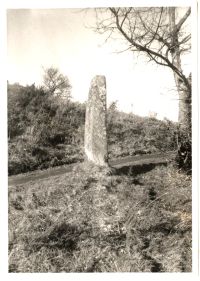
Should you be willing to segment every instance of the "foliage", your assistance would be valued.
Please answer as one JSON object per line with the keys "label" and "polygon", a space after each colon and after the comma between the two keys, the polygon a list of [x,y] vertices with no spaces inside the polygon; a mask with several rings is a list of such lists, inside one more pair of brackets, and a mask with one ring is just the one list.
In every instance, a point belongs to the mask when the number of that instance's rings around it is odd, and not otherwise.
{"label": "foliage", "polygon": [[131,113],[132,114],[127,114],[116,110],[112,110],[112,114],[108,108],[108,128],[109,136],[108,134],[109,154],[110,158],[123,157],[123,156],[136,155],[165,151],[176,150],[176,139],[177,125],[174,123],[168,120],[161,121],[154,118],[140,117]]}
{"label": "foliage", "polygon": [[[38,104],[39,105],[40,104],[40,100],[44,98],[44,92],[40,89],[36,89],[35,85],[27,86],[25,87],[18,84],[14,84],[12,85],[8,84],[8,135],[11,139],[15,137],[16,136],[22,135],[30,124],[32,120],[32,111],[36,110]],[[33,103],[37,100],[37,104]]]}
{"label": "foliage", "polygon": [[[166,272],[186,272],[191,271],[191,176],[182,173],[172,166],[164,167],[159,167],[151,171],[139,171],[128,175],[124,172],[108,168],[99,168],[88,165],[79,164],[69,173],[34,182],[9,187],[9,272]],[[41,88],[33,86],[8,85],[8,119],[10,133],[9,146],[9,174],[14,174],[76,162],[83,160],[83,141],[85,110],[85,106],[68,100],[66,102],[58,96],[50,95]],[[110,158],[128,155],[141,154],[175,149],[177,137],[185,146],[184,138],[177,132],[177,125],[167,120],[161,121],[151,118],[144,118],[119,112],[114,102],[108,110],[108,124],[109,150]]]}
{"label": "foliage", "polygon": [[[27,172],[37,169],[42,169],[54,166],[66,164],[83,160],[84,125],[85,121],[85,104],[70,101],[57,96],[53,96],[49,93],[45,92],[43,88],[38,88],[33,85],[24,87],[16,84],[12,85],[8,85],[8,120],[9,142],[9,175]],[[113,102],[108,109],[107,127],[108,125],[108,146],[110,159],[118,157],[136,155],[173,150],[177,149],[177,125],[167,120],[161,121],[154,118],[139,117],[133,114],[124,113],[117,110],[117,103]]]}
{"label": "foliage", "polygon": [[190,132],[186,131],[188,130],[179,129],[178,132],[177,144],[178,146],[176,158],[175,160],[178,168],[181,169],[187,173],[190,174],[192,173],[192,141]]}
{"label": "foliage", "polygon": [[65,97],[67,99],[71,98],[70,97],[70,93],[71,87],[68,77],[60,73],[58,69],[54,67],[49,67],[51,68],[44,69],[44,75],[43,79],[44,87],[45,91],[53,95]]}
{"label": "foliage", "polygon": [[83,159],[83,153],[82,149],[83,141],[83,129],[85,114],[85,106],[81,104],[66,100],[58,96],[53,96],[42,88],[38,88],[33,85],[24,87],[19,85],[8,85],[8,124],[9,146],[9,174],[15,174],[29,171],[39,169],[76,162]]}
{"label": "foliage", "polygon": [[82,149],[78,147],[73,145],[59,144],[56,147],[38,145],[34,145],[25,139],[18,138],[13,142],[9,143],[9,156],[8,154],[9,160],[8,171],[9,175],[24,173],[35,170],[40,169],[46,169],[52,167],[79,162],[83,160],[83,153]]}
{"label": "foliage", "polygon": [[108,169],[79,165],[73,172],[54,177],[9,188],[9,272],[16,272],[191,272],[191,177],[178,172],[172,167],[159,167],[151,171],[133,176],[124,174],[118,175],[117,171],[111,173]]}

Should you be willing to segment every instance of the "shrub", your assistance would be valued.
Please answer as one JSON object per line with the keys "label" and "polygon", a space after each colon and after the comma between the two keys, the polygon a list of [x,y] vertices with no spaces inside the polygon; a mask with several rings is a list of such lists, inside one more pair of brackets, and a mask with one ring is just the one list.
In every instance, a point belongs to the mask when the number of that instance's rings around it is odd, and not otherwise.
{"label": "shrub", "polygon": [[116,114],[112,113],[111,117],[109,112],[108,110],[108,130],[109,158],[120,157],[132,155],[136,155],[152,153],[163,151],[164,152],[176,149],[176,135],[177,125],[169,120],[161,121],[154,118],[139,117],[133,114],[128,114],[116,111]]}
{"label": "shrub", "polygon": [[178,145],[176,157],[175,159],[177,167],[182,170],[189,174],[191,174],[192,170],[192,141],[190,132],[189,132],[185,130],[180,130],[179,128],[177,135],[177,147]]}

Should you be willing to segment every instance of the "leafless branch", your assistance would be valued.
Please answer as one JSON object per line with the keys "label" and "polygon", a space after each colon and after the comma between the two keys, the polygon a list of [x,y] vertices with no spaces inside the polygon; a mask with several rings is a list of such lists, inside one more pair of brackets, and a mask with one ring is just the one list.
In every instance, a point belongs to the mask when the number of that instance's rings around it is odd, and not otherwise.
{"label": "leafless branch", "polygon": [[146,44],[147,47],[150,43],[151,45],[151,43],[155,38],[158,33],[158,29],[160,28],[160,24],[162,16],[163,11],[163,7],[162,6],[159,19],[157,27],[155,31],[151,40],[147,43]]}
{"label": "leafless branch", "polygon": [[191,8],[188,8],[187,12],[185,14],[176,25],[174,32],[179,32],[179,31],[184,23],[187,19],[191,13]]}
{"label": "leafless branch", "polygon": [[[170,63],[169,59],[158,53],[142,45],[131,39],[125,31],[121,27],[119,21],[118,13],[115,10],[115,9],[110,8],[111,12],[115,15],[116,21],[116,25],[118,29],[127,41],[137,48],[137,50],[145,52],[157,63],[161,65],[167,66],[171,68],[181,79],[187,80],[183,73],[171,62]],[[158,58],[162,61],[159,61],[155,58]]]}

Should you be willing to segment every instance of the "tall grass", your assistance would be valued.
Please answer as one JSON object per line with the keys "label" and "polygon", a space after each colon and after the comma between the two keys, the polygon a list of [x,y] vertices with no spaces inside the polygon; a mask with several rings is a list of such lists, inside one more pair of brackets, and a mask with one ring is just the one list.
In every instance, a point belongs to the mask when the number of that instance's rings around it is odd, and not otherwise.
{"label": "tall grass", "polygon": [[171,166],[167,167],[161,166],[149,172],[132,176],[124,174],[119,175],[117,171],[87,166],[80,164],[70,173],[60,176],[16,186],[9,188],[9,272],[16,272],[182,272],[191,271],[191,178],[179,172]]}

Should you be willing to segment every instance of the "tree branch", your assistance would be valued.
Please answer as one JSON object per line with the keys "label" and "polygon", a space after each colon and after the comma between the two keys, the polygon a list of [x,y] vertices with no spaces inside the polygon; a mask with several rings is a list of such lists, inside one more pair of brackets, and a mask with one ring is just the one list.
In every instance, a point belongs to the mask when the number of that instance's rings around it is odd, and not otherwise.
{"label": "tree branch", "polygon": [[164,57],[163,55],[156,52],[150,49],[145,46],[143,46],[136,42],[128,36],[128,35],[121,27],[119,21],[118,12],[116,12],[114,8],[109,8],[111,12],[115,15],[116,23],[116,25],[118,29],[127,41],[137,48],[137,50],[145,52],[155,61],[155,57],[157,57],[164,61],[166,63],[160,63],[162,62],[157,63],[159,64],[170,67],[179,77],[185,81],[187,81],[187,79],[182,72],[180,72],[178,68],[172,63],[170,62],[168,58]]}
{"label": "tree branch", "polygon": [[120,25],[121,25],[121,29],[129,13],[131,12],[132,8],[129,8],[125,14],[123,19]]}
{"label": "tree branch", "polygon": [[191,13],[191,8],[188,8],[187,12],[185,14],[176,25],[175,28],[174,32],[179,32],[179,31],[184,23],[187,19]]}
{"label": "tree branch", "polygon": [[149,42],[145,44],[147,46],[153,41],[158,33],[158,29],[159,29],[162,16],[163,11],[163,7],[162,6],[159,19],[157,27],[155,33],[154,32],[153,36]]}

